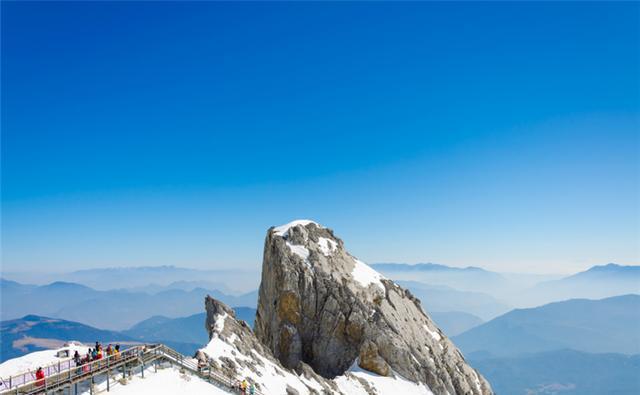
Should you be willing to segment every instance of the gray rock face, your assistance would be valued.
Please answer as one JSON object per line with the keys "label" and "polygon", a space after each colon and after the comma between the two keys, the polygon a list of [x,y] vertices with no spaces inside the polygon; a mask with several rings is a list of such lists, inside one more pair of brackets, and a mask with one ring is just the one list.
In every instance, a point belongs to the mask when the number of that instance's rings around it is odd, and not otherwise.
{"label": "gray rock face", "polygon": [[[247,323],[236,318],[233,309],[221,302],[207,295],[205,299],[206,316],[205,327],[209,335],[210,340],[218,340],[212,345],[213,349],[204,349],[197,352],[195,358],[201,363],[210,365],[217,371],[228,377],[244,378],[254,373],[254,382],[258,390],[263,393],[273,393],[261,383],[260,378],[267,379],[268,374],[275,376],[277,380],[283,382],[283,389],[288,394],[320,394],[343,394],[335,383],[318,375],[307,365],[302,363],[297,366],[295,371],[284,368],[268,349],[258,340]],[[301,391],[292,388],[289,384],[296,384]],[[214,355],[207,355],[208,350]]]}
{"label": "gray rock face", "polygon": [[426,384],[436,394],[492,394],[488,381],[468,365],[456,347],[435,325],[422,308],[420,302],[408,291],[382,276],[347,252],[342,241],[330,230],[310,221],[296,221],[290,224],[269,229],[265,242],[261,284],[255,326],[255,335],[286,368],[297,369],[302,363],[307,364],[319,375],[329,379],[344,374],[356,362],[363,369],[385,376],[399,375],[410,381]]}

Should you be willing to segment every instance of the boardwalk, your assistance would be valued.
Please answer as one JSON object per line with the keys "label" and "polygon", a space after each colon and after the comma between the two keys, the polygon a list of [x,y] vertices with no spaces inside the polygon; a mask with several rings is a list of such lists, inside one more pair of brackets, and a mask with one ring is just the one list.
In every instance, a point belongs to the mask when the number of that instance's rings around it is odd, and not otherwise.
{"label": "boardwalk", "polygon": [[[4,389],[0,395],[26,394],[44,394],[58,392],[69,394],[78,394],[81,386],[88,386],[89,393],[93,392],[92,384],[98,378],[106,378],[106,390],[109,391],[112,383],[116,380],[132,375],[135,370],[139,370],[140,374],[144,377],[145,369],[160,362],[167,362],[187,370],[210,383],[230,392],[235,392],[234,386],[238,379],[226,376],[214,370],[209,366],[203,369],[199,369],[195,361],[162,344],[144,346],[136,346],[123,351],[119,357],[114,356],[77,366],[70,360],[50,365],[44,368],[46,376],[44,382],[35,379],[35,372],[31,371],[2,380]],[[254,394],[261,395],[258,390]]]}

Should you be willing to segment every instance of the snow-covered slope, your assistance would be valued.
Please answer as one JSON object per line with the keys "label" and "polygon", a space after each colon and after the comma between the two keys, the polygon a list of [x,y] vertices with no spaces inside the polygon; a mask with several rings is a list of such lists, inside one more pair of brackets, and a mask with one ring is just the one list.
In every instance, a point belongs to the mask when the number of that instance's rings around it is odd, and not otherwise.
{"label": "snow-covered slope", "polygon": [[203,380],[196,376],[189,374],[181,373],[178,369],[169,367],[155,372],[151,369],[145,370],[145,378],[142,378],[138,375],[125,385],[118,383],[111,388],[109,393],[120,395],[137,395],[141,394],[160,395],[188,394],[191,395],[226,395],[232,393],[223,390]]}

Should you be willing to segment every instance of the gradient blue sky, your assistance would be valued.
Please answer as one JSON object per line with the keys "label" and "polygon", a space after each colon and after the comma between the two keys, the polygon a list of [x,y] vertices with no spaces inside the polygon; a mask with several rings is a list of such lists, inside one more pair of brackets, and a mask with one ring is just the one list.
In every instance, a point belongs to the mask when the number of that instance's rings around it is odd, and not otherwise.
{"label": "gradient blue sky", "polygon": [[334,229],[354,254],[369,262],[437,262],[457,266],[474,265],[511,272],[570,272],[606,262],[638,265],[640,232],[640,49],[640,3],[470,3],[295,3],[2,3],[2,270],[65,270],[94,267],[171,264],[190,267],[259,269],[266,228],[298,218],[312,218]]}

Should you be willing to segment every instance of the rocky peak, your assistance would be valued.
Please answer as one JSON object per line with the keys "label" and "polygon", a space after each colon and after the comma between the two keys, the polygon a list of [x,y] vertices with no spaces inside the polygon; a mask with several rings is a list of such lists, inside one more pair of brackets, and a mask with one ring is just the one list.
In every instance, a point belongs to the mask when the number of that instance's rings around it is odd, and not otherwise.
{"label": "rocky peak", "polygon": [[435,394],[491,394],[490,386],[475,370],[468,365],[456,347],[436,326],[422,308],[419,300],[398,285],[382,276],[347,252],[342,241],[334,235],[333,231],[312,221],[302,220],[269,229],[265,242],[261,284],[255,326],[256,336],[286,368],[296,368],[306,363],[319,375],[329,379],[344,374],[355,366],[386,377],[399,376],[412,382],[427,385]]}
{"label": "rocky peak", "polygon": [[265,248],[271,243],[273,247],[282,248],[281,241],[287,246],[289,255],[293,254],[293,259],[298,263],[302,263],[310,272],[319,272],[332,275],[336,281],[343,283],[355,293],[365,293],[371,297],[384,294],[384,286],[381,281],[384,277],[364,263],[348,253],[344,247],[343,241],[335,236],[332,230],[324,227],[310,220],[298,220],[282,226],[271,228],[268,233]]}

